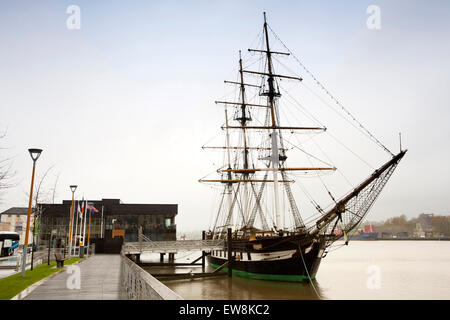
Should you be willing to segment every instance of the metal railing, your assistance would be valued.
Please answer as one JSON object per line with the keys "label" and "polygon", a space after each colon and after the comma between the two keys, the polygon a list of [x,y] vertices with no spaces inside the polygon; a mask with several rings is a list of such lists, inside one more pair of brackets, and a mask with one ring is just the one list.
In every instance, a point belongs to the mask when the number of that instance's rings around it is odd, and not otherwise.
{"label": "metal railing", "polygon": [[[68,259],[68,248],[51,248],[49,253],[48,247],[43,246],[39,246],[33,254],[33,267],[56,260],[55,254],[59,254],[66,259]],[[15,255],[8,258],[15,258],[15,269],[18,270],[21,268],[22,260],[22,252],[20,251]],[[85,248],[85,256],[95,255],[95,244],[91,245],[90,246],[88,251],[86,246]],[[32,256],[30,251],[28,251],[27,256],[27,266],[31,265]],[[72,257],[79,257],[79,246],[72,251]]]}
{"label": "metal railing", "polygon": [[[37,251],[33,252],[33,267],[35,267],[42,264],[52,262],[50,261],[55,261],[55,254],[57,253],[62,255],[63,257],[64,253],[64,248],[51,248],[49,254],[48,248],[39,247]],[[17,261],[16,270],[20,270],[22,263],[22,252],[21,252],[17,254]],[[27,257],[27,266],[31,265],[32,256],[31,252],[28,252]]]}
{"label": "metal railing", "polygon": [[126,294],[129,300],[183,300],[183,298],[174,292],[144,270],[127,257],[121,254],[121,281]]}
{"label": "metal railing", "polygon": [[223,250],[225,247],[225,239],[215,239],[213,240],[194,240],[172,241],[157,241],[127,242],[123,244],[122,251],[127,254],[133,254],[145,252],[157,252],[162,253],[166,252],[172,253],[182,251]]}
{"label": "metal railing", "polygon": [[[88,256],[95,255],[95,244],[90,244],[89,249],[88,247],[84,247],[84,256]],[[78,246],[76,247],[72,247],[72,252],[71,257],[79,257],[80,251],[80,247]],[[66,249],[66,259],[68,255],[68,249]]]}
{"label": "metal railing", "polygon": [[19,255],[14,255],[10,256],[0,257],[0,269],[16,269],[17,267],[17,261],[19,257]]}

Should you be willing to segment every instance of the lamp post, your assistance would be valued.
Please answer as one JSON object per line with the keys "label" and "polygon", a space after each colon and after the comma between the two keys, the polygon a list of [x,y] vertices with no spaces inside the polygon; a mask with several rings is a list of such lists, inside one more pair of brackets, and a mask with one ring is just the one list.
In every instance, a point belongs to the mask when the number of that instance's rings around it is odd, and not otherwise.
{"label": "lamp post", "polygon": [[[84,207],[82,204],[82,208],[83,218],[80,227],[80,234],[82,234],[80,244],[80,250],[79,257],[82,258],[84,257],[85,238],[86,223],[87,213],[87,201],[85,201],[84,203]],[[82,233],[81,231],[82,229]]]}
{"label": "lamp post", "polygon": [[72,192],[72,200],[70,216],[69,231],[69,255],[68,253],[69,258],[71,257],[72,245],[72,226],[73,220],[74,202],[74,194],[76,190],[77,186],[78,185],[71,185],[70,188]]}
{"label": "lamp post", "polygon": [[33,187],[34,183],[35,167],[37,159],[39,158],[42,151],[42,149],[37,149],[33,148],[35,149],[28,149],[28,150],[33,161],[33,165],[32,176],[30,192],[27,219],[27,224],[26,228],[25,241],[23,247],[22,268],[22,275],[21,273],[22,279],[25,275],[26,263],[29,232],[30,226],[30,221],[32,202]]}
{"label": "lamp post", "polygon": [[[88,231],[87,250],[87,254],[89,255],[90,238],[90,228],[91,220],[92,208],[90,208],[89,213]],[[93,204],[90,204],[90,206],[93,206]]]}
{"label": "lamp post", "polygon": [[31,265],[30,270],[33,270],[34,252],[35,242],[36,221],[36,217],[40,212],[39,208],[36,208],[33,219],[33,223],[32,240],[31,258]]}

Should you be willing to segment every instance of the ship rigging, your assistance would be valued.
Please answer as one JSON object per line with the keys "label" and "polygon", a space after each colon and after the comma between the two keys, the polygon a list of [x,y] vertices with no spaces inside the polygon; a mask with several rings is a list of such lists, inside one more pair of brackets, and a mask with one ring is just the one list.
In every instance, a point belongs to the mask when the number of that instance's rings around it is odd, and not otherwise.
{"label": "ship rigging", "polygon": [[[326,249],[341,236],[335,230],[342,230],[344,234],[357,227],[366,215],[406,152],[402,150],[395,155],[355,118],[317,79],[284,44],[269,26],[264,12],[264,22],[261,40],[262,46],[258,49],[248,49],[249,54],[259,55],[259,59],[245,67],[240,51],[237,81],[226,80],[225,84],[238,87],[235,99],[216,101],[216,104],[223,105],[225,110],[225,122],[221,129],[225,134],[224,145],[202,147],[206,149],[224,151],[224,164],[215,171],[218,176],[201,178],[200,182],[221,185],[220,203],[213,222],[211,238],[226,238],[227,227],[234,230],[233,254],[236,260],[233,271],[256,278],[294,281],[314,277]],[[313,120],[314,124],[286,125],[281,116],[285,114],[281,100],[282,96],[287,96],[291,102],[303,108],[281,85],[282,81],[301,83],[304,79],[294,73],[285,75],[278,71],[274,61],[282,64],[276,56],[292,56],[301,67],[350,119],[356,128],[390,155],[390,159],[350,191],[340,197],[333,195],[321,175],[334,173],[338,169],[329,161],[325,161],[292,142],[287,136],[297,137],[298,133],[313,136],[326,132],[327,128],[309,113],[309,118]],[[296,200],[292,187],[298,173],[318,178],[332,201],[328,207],[323,208],[304,190],[316,212],[306,219]],[[287,162],[291,150],[300,151],[308,158],[308,164],[291,166]],[[226,252],[211,252],[210,261],[215,266],[226,260]],[[288,52],[272,50],[269,30]],[[262,67],[259,71],[249,68],[257,63]],[[230,106],[234,109],[231,118],[228,110]],[[254,82],[255,77],[260,80],[259,84]]]}

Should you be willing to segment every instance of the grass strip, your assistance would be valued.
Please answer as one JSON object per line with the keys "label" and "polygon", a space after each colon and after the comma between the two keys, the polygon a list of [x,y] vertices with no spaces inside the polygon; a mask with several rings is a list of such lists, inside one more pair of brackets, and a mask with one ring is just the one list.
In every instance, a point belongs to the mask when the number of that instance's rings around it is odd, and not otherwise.
{"label": "grass strip", "polygon": [[[4,278],[0,279],[0,300],[8,300],[12,298],[24,290],[31,285],[61,270],[61,268],[52,268],[56,266],[56,262],[54,261],[49,264],[45,263],[40,265],[33,268],[33,270],[26,270],[24,279],[21,276],[21,272],[15,274]],[[78,262],[84,258],[74,257],[64,261],[64,265],[69,265]]]}

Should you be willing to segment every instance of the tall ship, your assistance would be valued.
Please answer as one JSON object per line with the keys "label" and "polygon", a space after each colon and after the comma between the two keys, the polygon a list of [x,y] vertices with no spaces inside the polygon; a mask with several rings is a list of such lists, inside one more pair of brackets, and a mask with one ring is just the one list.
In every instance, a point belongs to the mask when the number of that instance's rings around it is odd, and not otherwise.
{"label": "tall ship", "polygon": [[[360,225],[406,152],[400,148],[399,153],[393,154],[348,112],[299,61],[268,25],[264,12],[264,24],[259,39],[260,47],[248,49],[247,55],[254,57],[252,61],[244,62],[240,51],[237,76],[233,81],[224,81],[234,90],[234,98],[215,102],[225,108],[225,120],[222,127],[220,145],[207,144],[202,148],[221,152],[223,163],[210,174],[199,180],[215,189],[218,195],[218,206],[214,213],[208,239],[226,239],[230,228],[232,233],[231,248],[233,273],[245,277],[282,281],[300,281],[314,279],[321,262],[334,242]],[[306,119],[299,124],[291,125],[298,117],[294,114],[286,114],[284,98],[288,98],[290,104],[297,103],[285,87],[302,83],[303,79],[294,72],[285,74],[281,73],[282,57],[292,56],[308,74],[351,118],[363,133],[389,154],[388,161],[368,172],[368,176],[348,191],[334,194],[324,181],[323,175],[336,173],[337,168],[307,150],[305,140],[297,139],[299,135],[303,137],[314,136],[326,132],[327,128],[316,121],[315,125],[307,125]],[[293,188],[295,182],[301,185],[302,177],[319,179],[330,199],[328,206],[320,206],[311,194],[314,190],[302,190],[312,207],[309,213],[301,206]],[[229,259],[227,250],[212,250],[208,256],[208,263],[214,267],[224,266]],[[274,50],[271,45],[274,37],[288,52]],[[296,156],[291,153],[300,153],[307,159],[307,163],[296,163]]]}

